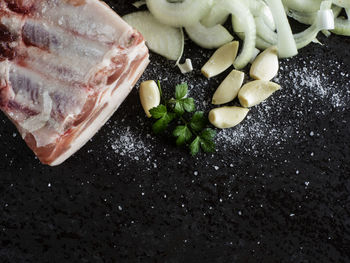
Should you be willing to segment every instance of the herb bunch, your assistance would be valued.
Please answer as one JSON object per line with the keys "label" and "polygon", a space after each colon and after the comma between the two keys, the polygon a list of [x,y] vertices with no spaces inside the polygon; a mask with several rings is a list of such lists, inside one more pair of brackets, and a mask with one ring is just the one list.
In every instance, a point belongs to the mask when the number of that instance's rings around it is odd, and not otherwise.
{"label": "herb bunch", "polygon": [[175,97],[167,100],[164,98],[160,83],[158,80],[158,86],[162,104],[150,110],[152,117],[156,120],[152,127],[154,133],[159,134],[164,132],[168,129],[173,127],[172,123],[176,123],[176,125],[172,132],[172,134],[176,139],[177,146],[184,146],[189,147],[192,157],[199,153],[200,149],[208,153],[215,151],[215,146],[214,138],[217,132],[210,128],[207,128],[208,124],[208,120],[202,111],[196,111],[196,106],[193,98],[187,97],[188,93],[188,85],[184,83],[177,85],[175,89]]}

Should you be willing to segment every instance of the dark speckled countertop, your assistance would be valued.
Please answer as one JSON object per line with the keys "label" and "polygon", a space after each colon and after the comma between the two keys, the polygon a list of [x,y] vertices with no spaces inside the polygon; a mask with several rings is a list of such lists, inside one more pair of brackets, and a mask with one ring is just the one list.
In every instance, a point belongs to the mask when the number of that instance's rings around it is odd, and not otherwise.
{"label": "dark speckled countertop", "polygon": [[[143,115],[136,88],[110,121],[83,149],[58,168],[41,165],[24,143],[13,126],[4,115],[0,114],[0,263],[35,262],[209,262],[291,262],[295,263],[328,262],[350,262],[350,80],[350,38],[334,36],[327,38],[319,36],[324,45],[312,44],[301,51],[297,57],[281,62],[281,70],[276,80],[284,88],[270,99],[250,112],[250,118],[239,127],[218,135],[218,151],[213,155],[202,155],[192,159],[184,149],[177,149],[169,139],[151,136],[150,123]],[[152,54],[152,61],[142,79],[161,79],[164,85],[171,87],[179,81],[188,81],[194,97],[203,102],[200,107],[209,111],[211,95],[224,76],[207,81],[200,74],[200,67],[210,54],[187,41],[186,57],[192,57],[196,71],[186,76],[180,75],[172,65],[160,57]],[[135,10],[130,1],[108,1],[122,15]]]}

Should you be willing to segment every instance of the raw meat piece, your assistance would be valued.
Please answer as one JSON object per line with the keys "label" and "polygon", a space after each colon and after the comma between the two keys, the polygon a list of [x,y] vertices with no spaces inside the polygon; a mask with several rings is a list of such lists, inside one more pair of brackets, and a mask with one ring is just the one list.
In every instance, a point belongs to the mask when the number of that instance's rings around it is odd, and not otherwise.
{"label": "raw meat piece", "polygon": [[86,143],[110,117],[129,93],[149,62],[147,49],[143,37],[128,25],[103,2],[96,0],[0,0],[0,108],[17,127],[27,144],[44,164],[55,165],[62,163]]}

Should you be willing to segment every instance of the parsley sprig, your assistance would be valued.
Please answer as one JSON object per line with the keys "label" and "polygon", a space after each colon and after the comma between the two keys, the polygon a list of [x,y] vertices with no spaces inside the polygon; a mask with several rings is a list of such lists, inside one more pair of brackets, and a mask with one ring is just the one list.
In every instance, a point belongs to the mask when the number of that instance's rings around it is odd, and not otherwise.
{"label": "parsley sprig", "polygon": [[[154,133],[159,134],[164,132],[169,128],[174,128],[172,134],[176,139],[177,146],[185,146],[189,147],[191,154],[194,156],[199,153],[200,149],[208,153],[215,151],[215,144],[214,140],[216,133],[213,129],[207,128],[208,124],[208,120],[202,111],[196,111],[196,106],[193,98],[187,97],[188,93],[188,85],[184,83],[177,85],[175,89],[175,97],[168,100],[164,98],[160,83],[158,80],[158,87],[160,92],[162,104],[150,110],[151,115],[156,121],[152,127]],[[174,123],[178,124],[175,126],[171,125]]]}

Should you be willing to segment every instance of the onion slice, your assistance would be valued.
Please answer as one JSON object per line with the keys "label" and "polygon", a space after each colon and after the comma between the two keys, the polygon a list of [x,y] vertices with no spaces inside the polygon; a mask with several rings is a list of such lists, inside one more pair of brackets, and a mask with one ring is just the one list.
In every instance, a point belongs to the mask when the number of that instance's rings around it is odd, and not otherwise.
{"label": "onion slice", "polygon": [[[315,17],[313,24],[308,28],[302,32],[293,35],[296,45],[297,49],[301,49],[313,41],[314,41],[319,31],[326,30],[330,30],[334,28],[334,19],[332,11],[330,8],[331,6],[331,1],[323,1],[320,9]],[[278,43],[277,41],[278,35],[267,27],[266,24],[264,27],[263,21],[259,20],[257,29],[258,33],[258,37],[256,42],[258,49],[264,49],[272,45],[276,45]]]}
{"label": "onion slice", "polygon": [[350,36],[350,19],[346,19],[341,17],[339,17],[335,19],[335,28],[330,32],[337,34],[337,35]]}
{"label": "onion slice", "polygon": [[219,8],[212,8],[210,11],[201,21],[202,24],[207,27],[212,27],[218,24],[224,24],[228,18],[229,14],[230,13],[226,10]]}
{"label": "onion slice", "polygon": [[279,52],[279,57],[283,58],[288,57],[292,57],[298,53],[295,41],[293,37],[292,31],[289,23],[281,0],[267,0],[267,3],[270,8],[276,24],[277,30],[277,48]]}
{"label": "onion slice", "polygon": [[171,26],[178,27],[183,27],[195,25],[198,22],[208,13],[213,3],[213,0],[183,0],[182,2],[178,1],[174,2],[170,2],[166,0],[146,0],[147,6],[149,10],[158,20],[164,24]]}
{"label": "onion slice", "polygon": [[[296,20],[301,23],[308,25],[312,25],[314,23],[317,16],[318,12],[310,12],[312,13],[301,12],[289,9],[287,15],[288,13],[288,16]],[[340,14],[340,13],[342,10],[342,8],[338,6],[334,5],[332,6],[332,10],[335,18],[336,17]]]}
{"label": "onion slice", "polygon": [[234,67],[237,69],[241,69],[245,67],[249,62],[254,54],[255,43],[256,33],[256,28],[254,18],[248,7],[239,0],[220,0],[214,5],[213,9],[220,9],[220,11],[212,11],[217,12],[222,14],[228,14],[230,13],[239,20],[244,21],[244,25],[242,22],[242,30],[245,36],[244,39],[244,43],[241,52],[234,62]]}
{"label": "onion slice", "polygon": [[169,59],[170,60],[178,60],[182,56],[183,50],[184,41],[183,34],[181,31],[181,29],[168,26],[161,23],[157,20],[154,17],[150,12],[146,11],[141,11],[129,14],[123,17],[124,20],[139,31],[140,31],[146,40],[146,44],[152,51]]}
{"label": "onion slice", "polygon": [[142,0],[140,1],[134,2],[133,5],[134,6],[137,8],[139,8],[144,5],[146,5],[146,2]]}
{"label": "onion slice", "polygon": [[194,42],[201,47],[209,49],[218,48],[223,45],[232,41],[234,37],[230,34],[226,28],[219,24],[213,27],[208,28],[204,26],[199,22],[195,25],[190,27],[186,27],[185,29],[190,39]]}
{"label": "onion slice", "polygon": [[344,8],[350,8],[350,0],[333,0],[333,4],[337,5]]}
{"label": "onion slice", "polygon": [[332,33],[345,36],[350,36],[350,8],[346,8],[345,10],[347,15],[347,19],[346,19],[343,17],[337,17],[337,15],[334,16],[338,18],[335,18],[335,27],[333,31],[332,29]]}
{"label": "onion slice", "polygon": [[[296,11],[303,12],[308,12],[306,13],[313,12],[317,12],[320,8],[320,7],[322,0],[283,0],[283,3],[287,8],[292,9]],[[343,0],[339,0],[341,1]]]}
{"label": "onion slice", "polygon": [[185,63],[181,64],[177,64],[177,65],[180,70],[182,74],[185,74],[193,71],[193,67],[191,59],[186,59]]}

